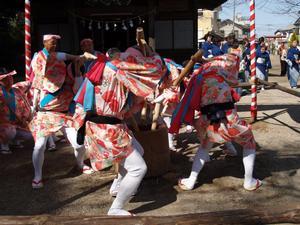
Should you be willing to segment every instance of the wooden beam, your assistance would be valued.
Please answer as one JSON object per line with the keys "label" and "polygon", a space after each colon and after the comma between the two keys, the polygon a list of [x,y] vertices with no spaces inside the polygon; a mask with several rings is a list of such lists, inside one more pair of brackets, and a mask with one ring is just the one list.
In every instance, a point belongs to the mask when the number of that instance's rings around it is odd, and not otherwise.
{"label": "wooden beam", "polygon": [[295,210],[277,212],[270,209],[268,210],[237,210],[213,212],[181,215],[173,216],[165,216],[161,217],[149,216],[123,217],[93,216],[53,216],[49,215],[31,216],[0,216],[0,224],[11,225],[35,225],[39,224],[48,225],[68,225],[72,224],[85,225],[113,225],[117,224],[128,225],[136,224],[147,225],[171,225],[175,224],[188,225],[215,224],[268,224],[291,223],[300,224],[300,209],[293,209]]}
{"label": "wooden beam", "polygon": [[184,78],[184,77],[188,75],[193,68],[195,64],[197,61],[201,61],[203,54],[203,50],[199,50],[192,56],[191,57],[191,58],[188,63],[181,72],[179,76],[173,83],[174,86],[178,86],[180,83]]}
{"label": "wooden beam", "polygon": [[275,82],[269,82],[259,79],[258,80],[259,83],[264,85],[269,86],[272,88],[277,89],[290,94],[295,96],[300,97],[300,92],[293,89],[284,87]]}

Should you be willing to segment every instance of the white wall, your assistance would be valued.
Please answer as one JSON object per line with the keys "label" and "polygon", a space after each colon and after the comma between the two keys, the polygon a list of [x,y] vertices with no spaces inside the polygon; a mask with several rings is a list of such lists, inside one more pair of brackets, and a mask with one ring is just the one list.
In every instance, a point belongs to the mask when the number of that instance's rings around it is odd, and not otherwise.
{"label": "white wall", "polygon": [[[226,37],[227,36],[231,33],[232,33],[233,25],[231,24],[227,24],[229,25],[226,25],[220,28],[220,31],[223,32],[224,32],[224,36]],[[243,37],[243,31],[237,27],[235,27],[234,31],[237,32],[238,35],[237,38],[240,39]]]}

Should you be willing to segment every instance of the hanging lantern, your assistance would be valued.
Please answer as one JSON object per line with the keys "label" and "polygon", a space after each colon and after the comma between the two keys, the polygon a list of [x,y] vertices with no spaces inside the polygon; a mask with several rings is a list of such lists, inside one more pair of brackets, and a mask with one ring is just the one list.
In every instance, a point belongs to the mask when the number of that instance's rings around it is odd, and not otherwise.
{"label": "hanging lantern", "polygon": [[102,29],[101,28],[101,24],[100,21],[98,21],[97,26],[98,30]]}
{"label": "hanging lantern", "polygon": [[89,23],[88,29],[91,30],[92,30],[92,24],[93,22],[92,19]]}
{"label": "hanging lantern", "polygon": [[146,21],[143,19],[142,22],[144,25]]}
{"label": "hanging lantern", "polygon": [[129,26],[132,28],[134,25],[132,20],[129,21]]}
{"label": "hanging lantern", "polygon": [[127,28],[124,21],[122,21],[122,29],[126,31],[127,29]]}
{"label": "hanging lantern", "polygon": [[114,23],[114,29],[112,30],[116,31],[117,29],[117,23]]}
{"label": "hanging lantern", "polygon": [[109,30],[109,26],[107,22],[105,25],[105,30],[108,31]]}

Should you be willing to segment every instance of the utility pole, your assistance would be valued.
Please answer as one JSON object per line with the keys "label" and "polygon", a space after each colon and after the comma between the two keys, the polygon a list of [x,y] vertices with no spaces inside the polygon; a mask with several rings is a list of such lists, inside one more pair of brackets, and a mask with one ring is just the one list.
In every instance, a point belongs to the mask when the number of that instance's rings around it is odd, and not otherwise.
{"label": "utility pole", "polygon": [[234,0],[233,14],[233,30],[232,28],[233,35],[235,32],[234,33],[235,28],[235,22],[236,8],[236,0]]}

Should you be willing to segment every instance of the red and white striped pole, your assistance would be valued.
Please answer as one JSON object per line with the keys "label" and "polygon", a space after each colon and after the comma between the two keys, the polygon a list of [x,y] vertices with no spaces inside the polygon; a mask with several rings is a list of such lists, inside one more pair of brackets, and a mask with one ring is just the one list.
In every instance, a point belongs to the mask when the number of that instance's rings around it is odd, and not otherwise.
{"label": "red and white striped pole", "polygon": [[31,13],[30,0],[25,0],[25,70],[26,80],[29,80],[30,74],[31,52],[31,26],[30,15]]}
{"label": "red and white striped pole", "polygon": [[257,95],[256,76],[256,45],[255,41],[256,37],[255,32],[255,0],[250,0],[250,57],[251,61],[250,65],[251,71],[251,80],[253,83],[253,85],[251,87],[252,98],[251,103],[251,109],[250,107],[251,113],[251,122],[255,122],[257,119]]}

